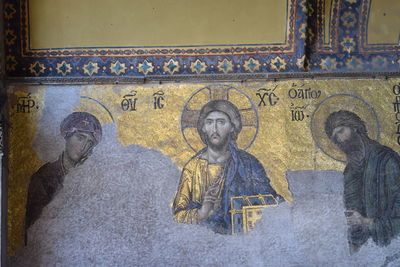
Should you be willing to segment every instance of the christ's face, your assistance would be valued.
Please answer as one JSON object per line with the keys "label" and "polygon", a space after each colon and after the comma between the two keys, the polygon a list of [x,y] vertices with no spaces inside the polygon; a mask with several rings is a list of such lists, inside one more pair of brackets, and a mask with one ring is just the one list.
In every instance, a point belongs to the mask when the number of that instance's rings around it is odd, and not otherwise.
{"label": "christ's face", "polygon": [[70,136],[66,138],[65,152],[67,157],[73,161],[73,162],[78,163],[82,162],[91,154],[93,149],[96,144],[95,138],[94,137],[92,133],[80,131],[76,131]]}
{"label": "christ's face", "polygon": [[204,125],[202,129],[206,136],[207,141],[207,145],[217,148],[221,148],[225,146],[230,140],[230,135],[235,130],[229,118],[225,113],[218,111],[214,111],[209,113],[207,117],[205,118]]}

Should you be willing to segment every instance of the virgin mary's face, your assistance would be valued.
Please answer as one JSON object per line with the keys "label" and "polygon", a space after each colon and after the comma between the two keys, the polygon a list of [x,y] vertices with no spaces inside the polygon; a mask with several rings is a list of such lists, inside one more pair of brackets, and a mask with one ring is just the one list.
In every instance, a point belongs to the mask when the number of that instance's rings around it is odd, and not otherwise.
{"label": "virgin mary's face", "polygon": [[72,135],[66,138],[65,152],[67,157],[73,161],[73,162],[78,163],[85,160],[92,152],[93,149],[96,144],[95,138],[94,138],[93,134],[89,132],[79,131],[75,131]]}

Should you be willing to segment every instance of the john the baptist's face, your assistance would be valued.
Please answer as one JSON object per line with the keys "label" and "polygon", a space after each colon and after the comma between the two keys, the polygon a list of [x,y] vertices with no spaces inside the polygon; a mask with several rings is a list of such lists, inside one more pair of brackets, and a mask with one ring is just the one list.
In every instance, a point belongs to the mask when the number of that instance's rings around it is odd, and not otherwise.
{"label": "john the baptist's face", "polygon": [[332,140],[337,144],[341,144],[345,143],[349,140],[350,140],[352,134],[352,130],[350,127],[346,126],[339,126],[333,129],[331,139]]}
{"label": "john the baptist's face", "polygon": [[96,144],[96,141],[92,133],[88,132],[80,131],[75,131],[75,132],[67,136],[66,139],[65,152],[67,157],[76,163],[83,162],[91,153]]}
{"label": "john the baptist's face", "polygon": [[332,132],[331,139],[344,153],[348,154],[357,151],[359,151],[362,146],[362,143],[360,135],[354,130],[350,127],[346,126],[337,126]]}
{"label": "john the baptist's face", "polygon": [[208,145],[218,148],[218,147],[222,147],[226,145],[230,138],[230,134],[235,130],[229,118],[225,113],[218,111],[213,111],[208,114],[204,121],[203,132],[205,133]]}

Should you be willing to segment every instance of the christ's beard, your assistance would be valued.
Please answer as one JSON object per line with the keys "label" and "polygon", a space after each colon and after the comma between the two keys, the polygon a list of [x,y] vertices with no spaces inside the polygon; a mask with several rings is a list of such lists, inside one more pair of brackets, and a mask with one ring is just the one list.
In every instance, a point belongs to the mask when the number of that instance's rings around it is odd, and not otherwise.
{"label": "christ's beard", "polygon": [[212,143],[210,140],[211,139],[215,136],[216,136],[220,138],[222,137],[219,134],[215,133],[210,136],[207,136],[207,145],[212,149],[216,151],[220,151],[224,150],[224,149],[230,140],[230,135],[226,135],[224,139],[220,140],[221,141],[217,144]]}

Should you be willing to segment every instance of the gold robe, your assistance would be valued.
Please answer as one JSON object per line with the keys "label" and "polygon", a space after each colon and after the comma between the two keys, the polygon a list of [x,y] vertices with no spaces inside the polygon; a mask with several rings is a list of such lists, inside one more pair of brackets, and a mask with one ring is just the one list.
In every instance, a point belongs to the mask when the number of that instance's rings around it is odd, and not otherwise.
{"label": "gold robe", "polygon": [[[198,217],[198,211],[203,202],[205,193],[208,187],[216,181],[222,174],[224,169],[224,165],[215,164],[211,164],[206,160],[201,158],[201,154],[190,160],[185,166],[182,172],[178,189],[173,205],[173,217],[175,221],[182,223],[187,223],[196,224],[199,222]],[[223,187],[223,181],[219,186]]]}

